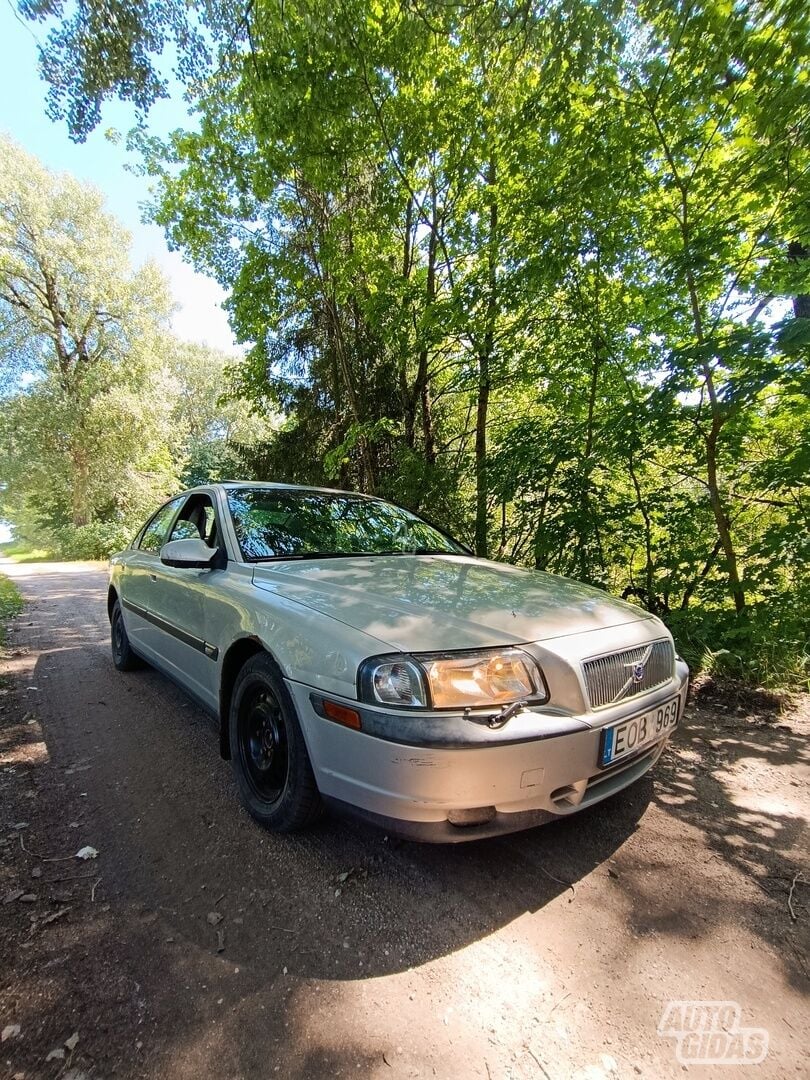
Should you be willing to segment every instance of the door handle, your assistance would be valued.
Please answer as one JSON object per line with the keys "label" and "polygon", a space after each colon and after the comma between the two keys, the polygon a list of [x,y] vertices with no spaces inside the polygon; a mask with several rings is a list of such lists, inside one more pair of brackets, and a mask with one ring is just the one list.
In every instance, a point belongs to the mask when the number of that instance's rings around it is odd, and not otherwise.
{"label": "door handle", "polygon": [[158,577],[154,574],[149,573],[149,577],[151,581],[156,582]]}

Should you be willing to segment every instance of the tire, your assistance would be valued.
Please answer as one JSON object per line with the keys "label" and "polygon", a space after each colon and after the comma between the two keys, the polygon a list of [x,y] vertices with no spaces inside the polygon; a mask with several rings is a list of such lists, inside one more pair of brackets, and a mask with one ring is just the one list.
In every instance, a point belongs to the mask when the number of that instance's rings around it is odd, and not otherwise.
{"label": "tire", "polygon": [[113,662],[117,670],[124,672],[135,670],[143,666],[143,661],[135,654],[130,645],[123,619],[120,601],[116,599],[111,615],[111,643]]}
{"label": "tire", "polygon": [[231,758],[241,799],[253,818],[271,831],[292,832],[306,828],[320,816],[322,805],[301,729],[292,699],[274,662],[266,653],[258,653],[247,661],[237,677],[231,700],[228,724]]}

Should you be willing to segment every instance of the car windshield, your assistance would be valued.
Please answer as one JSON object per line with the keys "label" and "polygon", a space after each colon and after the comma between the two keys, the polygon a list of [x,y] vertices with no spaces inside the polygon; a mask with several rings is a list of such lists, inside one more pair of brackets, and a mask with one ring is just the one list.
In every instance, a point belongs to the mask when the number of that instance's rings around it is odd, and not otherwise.
{"label": "car windshield", "polygon": [[353,494],[256,488],[228,490],[228,501],[238,541],[244,558],[251,561],[286,558],[304,558],[418,553],[467,554],[464,548],[435,528],[409,512],[386,502]]}

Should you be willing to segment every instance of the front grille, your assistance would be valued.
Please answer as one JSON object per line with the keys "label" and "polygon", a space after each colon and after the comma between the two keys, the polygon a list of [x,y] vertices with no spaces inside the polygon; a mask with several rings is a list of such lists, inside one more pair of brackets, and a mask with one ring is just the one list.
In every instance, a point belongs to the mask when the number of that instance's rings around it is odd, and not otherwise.
{"label": "front grille", "polygon": [[586,661],[583,666],[591,708],[598,708],[637,696],[665,683],[674,676],[674,650],[670,640],[662,640]]}

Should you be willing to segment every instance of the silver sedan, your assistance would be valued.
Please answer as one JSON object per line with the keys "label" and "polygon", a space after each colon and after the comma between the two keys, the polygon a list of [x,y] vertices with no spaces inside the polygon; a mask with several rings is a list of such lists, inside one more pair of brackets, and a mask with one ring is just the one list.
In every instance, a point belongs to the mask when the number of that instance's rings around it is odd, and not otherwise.
{"label": "silver sedan", "polygon": [[112,557],[108,599],[114,663],[124,672],[146,661],[178,683],[217,719],[222,757],[232,760],[241,797],[250,813],[268,828],[289,831],[311,824],[325,805],[352,811],[400,835],[428,841],[459,841],[530,827],[594,804],[633,783],[654,765],[681,716],[689,677],[665,626],[649,613],[575,581],[477,558],[443,531],[395,505],[360,494],[275,484],[223,483],[193,489],[169,501],[146,523],[128,548]]}

